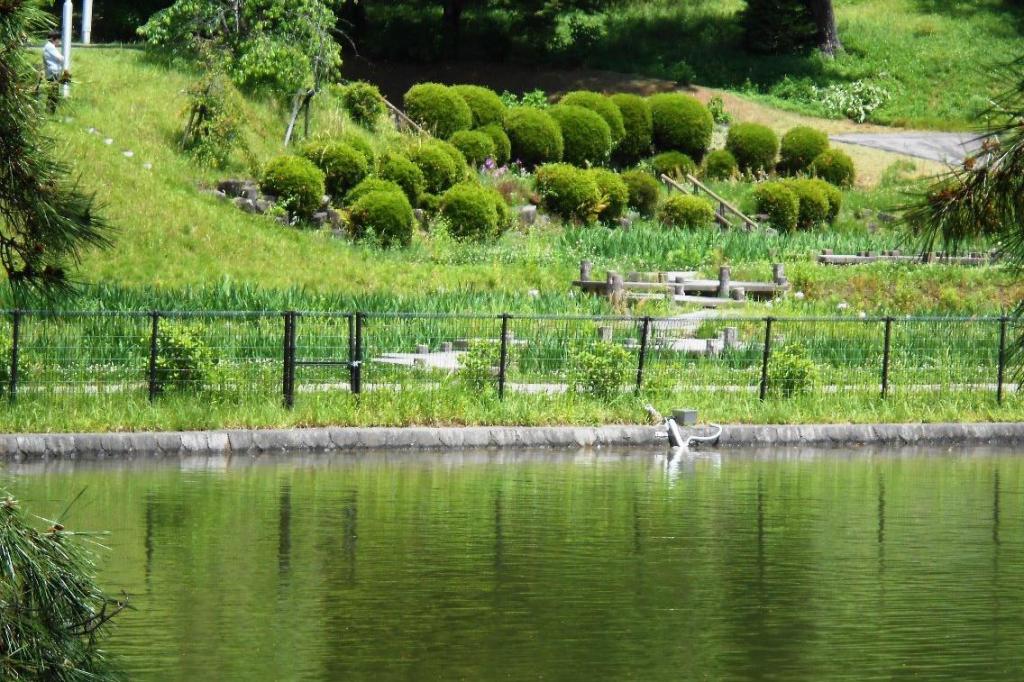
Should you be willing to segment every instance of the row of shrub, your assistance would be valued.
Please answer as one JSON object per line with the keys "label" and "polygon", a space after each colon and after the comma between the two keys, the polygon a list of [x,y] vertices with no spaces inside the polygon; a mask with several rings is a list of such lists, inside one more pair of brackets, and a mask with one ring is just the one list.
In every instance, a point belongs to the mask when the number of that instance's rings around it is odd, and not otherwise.
{"label": "row of shrub", "polygon": [[[693,97],[674,93],[657,94],[646,98],[630,94],[605,95],[588,91],[573,91],[561,98],[555,106],[545,108],[525,106],[508,109],[497,94],[485,87],[469,85],[447,86],[435,83],[422,83],[413,86],[404,96],[405,111],[411,118],[437,137],[450,140],[464,151],[472,143],[471,160],[479,159],[486,146],[485,137],[495,137],[494,130],[503,129],[508,139],[510,158],[530,167],[563,161],[581,167],[613,164],[622,167],[632,165],[651,154],[652,150],[676,151],[697,159],[703,158],[711,142],[714,123],[709,109]],[[495,140],[495,149],[488,155],[501,164],[507,162],[503,140]],[[484,135],[469,136],[474,131]]]}
{"label": "row of shrub", "polygon": [[819,178],[797,178],[759,184],[755,189],[754,198],[757,212],[768,216],[769,224],[774,228],[781,231],[806,230],[828,223],[832,223],[837,219],[842,206],[843,197],[841,191],[833,185]]}
{"label": "row of shrub", "polygon": [[738,123],[729,128],[725,149],[735,160],[738,170],[745,173],[770,172],[774,170],[784,175],[796,175],[807,174],[819,177],[836,186],[851,187],[855,180],[855,169],[852,159],[840,150],[830,148],[828,136],[823,132],[807,126],[796,127],[788,131],[780,141],[774,131],[763,125],[752,123]]}

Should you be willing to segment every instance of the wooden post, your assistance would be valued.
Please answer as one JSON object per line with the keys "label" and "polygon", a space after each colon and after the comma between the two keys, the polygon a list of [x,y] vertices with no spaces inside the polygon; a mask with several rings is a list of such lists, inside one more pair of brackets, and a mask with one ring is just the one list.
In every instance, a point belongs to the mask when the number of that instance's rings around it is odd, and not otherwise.
{"label": "wooden post", "polygon": [[720,298],[728,298],[729,296],[731,275],[731,268],[728,266],[721,266],[719,274],[719,285],[717,295]]}
{"label": "wooden post", "polygon": [[772,264],[773,279],[774,283],[780,285],[784,285],[788,283],[788,280],[785,274],[785,266],[781,263]]}
{"label": "wooden post", "polygon": [[580,281],[590,281],[591,274],[592,268],[592,262],[587,260],[580,261]]}

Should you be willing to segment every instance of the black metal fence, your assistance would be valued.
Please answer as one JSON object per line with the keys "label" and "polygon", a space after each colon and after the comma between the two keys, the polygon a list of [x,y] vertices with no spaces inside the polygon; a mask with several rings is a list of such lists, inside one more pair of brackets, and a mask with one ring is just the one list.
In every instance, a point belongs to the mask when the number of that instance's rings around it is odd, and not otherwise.
{"label": "black metal fence", "polygon": [[[765,400],[797,375],[798,390],[826,394],[887,396],[921,394],[988,395],[1000,402],[1013,387],[1007,377],[1008,345],[1019,336],[1016,321],[1009,318],[827,318],[745,317],[706,313],[667,318],[300,312],[90,312],[0,311],[0,387],[9,402],[91,396],[144,396],[153,401],[169,393],[228,395],[240,400],[274,397],[290,408],[307,393],[430,390],[452,387],[493,390],[500,399],[512,394],[557,394],[582,390],[577,370],[585,354],[601,347],[616,347],[616,392],[666,393],[692,391],[748,394]],[[474,382],[465,381],[474,367]]]}

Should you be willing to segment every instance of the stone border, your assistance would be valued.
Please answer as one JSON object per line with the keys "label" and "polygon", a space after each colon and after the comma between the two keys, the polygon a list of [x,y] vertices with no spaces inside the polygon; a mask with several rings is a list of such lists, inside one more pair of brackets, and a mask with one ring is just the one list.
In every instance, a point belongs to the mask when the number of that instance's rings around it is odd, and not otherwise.
{"label": "stone border", "polygon": [[[231,430],[200,432],[143,432],[137,433],[0,435],[0,462],[47,459],[99,459],[109,457],[204,455],[285,453],[291,451],[418,450],[525,448],[667,447],[666,429],[652,426],[607,426],[597,427],[338,428],[274,430]],[[726,425],[714,448],[738,448],[809,445],[820,447],[866,444],[914,445],[921,444],[947,444],[1024,443],[1024,422],[1017,423],[846,425]]]}

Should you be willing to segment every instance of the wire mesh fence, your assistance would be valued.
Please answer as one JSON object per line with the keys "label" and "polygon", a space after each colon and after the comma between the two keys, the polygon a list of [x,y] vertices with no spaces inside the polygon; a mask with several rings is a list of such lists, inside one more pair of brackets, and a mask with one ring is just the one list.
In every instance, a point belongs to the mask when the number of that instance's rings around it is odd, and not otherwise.
{"label": "wire mesh fence", "polygon": [[86,312],[4,311],[0,313],[0,388],[8,402],[35,401],[46,405],[98,396],[156,400],[168,395],[211,397],[224,401],[279,400],[288,408],[307,395],[380,391],[420,391],[459,390],[485,395],[590,393],[602,397],[640,393],[652,395],[696,391],[706,394],[738,394],[765,399],[793,393],[850,396],[976,395],[1000,400],[1016,386],[1006,363],[1023,330],[1009,318],[759,318],[703,313],[670,318],[285,312]]}

